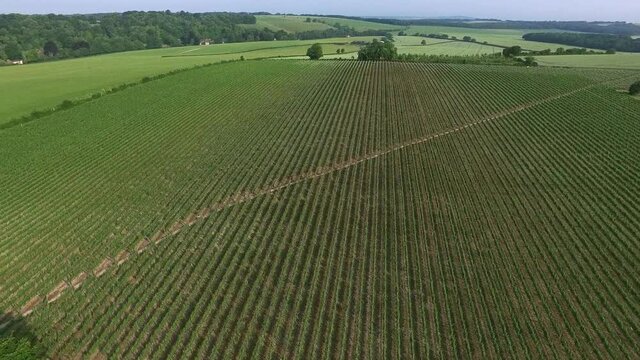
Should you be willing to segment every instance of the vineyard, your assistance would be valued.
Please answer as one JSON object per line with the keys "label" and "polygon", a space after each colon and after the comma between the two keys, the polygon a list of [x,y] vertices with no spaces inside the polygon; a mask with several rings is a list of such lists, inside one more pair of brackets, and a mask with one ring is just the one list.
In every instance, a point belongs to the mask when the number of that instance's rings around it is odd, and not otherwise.
{"label": "vineyard", "polygon": [[[640,356],[640,161],[640,101],[614,90],[640,77],[633,71],[394,63],[283,61],[234,62],[193,70],[136,86],[0,133],[0,311],[0,333],[29,327],[52,357],[101,356],[119,358],[636,358]],[[4,321],[11,316],[25,319],[27,325]]]}

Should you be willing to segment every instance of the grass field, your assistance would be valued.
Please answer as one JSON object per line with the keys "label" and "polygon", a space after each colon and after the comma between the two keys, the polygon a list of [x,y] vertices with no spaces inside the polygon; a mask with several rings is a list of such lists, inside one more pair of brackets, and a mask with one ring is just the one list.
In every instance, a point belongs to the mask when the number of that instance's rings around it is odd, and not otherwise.
{"label": "grass field", "polygon": [[[440,55],[466,56],[501,53],[503,49],[498,47],[489,46],[476,43],[452,41],[439,39],[426,39],[421,37],[409,36],[397,36],[395,39],[396,45],[400,54],[417,54]],[[427,45],[420,45],[423,40],[427,40]]]}
{"label": "grass field", "polygon": [[[236,60],[243,56],[247,59],[282,56],[305,55],[308,47],[314,43],[342,43],[357,40],[370,40],[372,38],[342,38],[305,41],[285,41],[221,44],[205,47],[186,47],[121,53],[22,66],[0,67],[0,125],[21,116],[29,114],[33,111],[53,107],[65,100],[85,97],[93,93],[125,83],[137,81],[144,77],[201,64],[213,63],[228,60]],[[327,53],[335,53],[336,48],[345,48],[348,52],[357,51],[357,47],[349,45],[325,45]],[[193,55],[213,55],[211,56],[191,56]]]}
{"label": "grass field", "polygon": [[273,31],[279,31],[281,30],[289,33],[293,33],[317,30],[324,30],[333,28],[331,25],[317,22],[305,23],[306,17],[296,16],[280,16],[272,15],[274,16],[258,15],[256,17],[257,21],[255,25],[243,25],[243,27],[249,28],[262,29],[267,28]]}
{"label": "grass field", "polygon": [[613,55],[578,55],[556,56],[540,56],[535,58],[540,64],[546,66],[573,67],[605,68],[634,69],[640,70],[640,54],[620,53]]}
{"label": "grass field", "polygon": [[282,30],[291,33],[302,32],[316,30],[323,30],[332,28],[336,23],[345,26],[349,26],[357,31],[376,30],[381,30],[398,31],[404,28],[400,26],[390,25],[358,20],[327,17],[309,17],[313,19],[321,20],[323,22],[310,23],[306,22],[307,16],[277,15],[257,15],[257,24],[245,26],[260,29],[267,28],[276,31]]}
{"label": "grass field", "polygon": [[474,38],[481,43],[486,41],[490,44],[508,47],[509,46],[520,46],[524,49],[533,50],[541,50],[550,49],[554,51],[559,47],[567,48],[571,46],[556,44],[528,41],[522,40],[522,35],[532,32],[539,32],[539,30],[515,29],[479,29],[439,26],[411,26],[406,31],[407,35],[416,33],[425,34],[429,34],[433,33],[440,34],[447,34],[450,36],[456,36],[459,40],[468,35]]}
{"label": "grass field", "polygon": [[0,251],[7,260],[0,262],[0,310],[33,311],[24,325],[39,336],[51,357],[102,356],[113,358],[456,358],[634,358],[640,355],[636,325],[640,320],[639,266],[640,198],[638,155],[640,151],[640,102],[616,91],[607,82],[632,82],[638,71],[346,62],[248,61],[193,70],[121,91],[25,125],[0,132],[0,186],[6,195],[0,198]]}

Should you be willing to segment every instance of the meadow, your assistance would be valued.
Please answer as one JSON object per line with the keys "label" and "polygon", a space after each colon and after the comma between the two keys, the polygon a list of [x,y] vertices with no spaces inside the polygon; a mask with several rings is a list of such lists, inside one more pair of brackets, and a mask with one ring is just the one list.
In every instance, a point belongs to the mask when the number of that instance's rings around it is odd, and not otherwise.
{"label": "meadow", "polygon": [[640,320],[639,266],[640,200],[638,156],[640,149],[640,103],[613,86],[638,80],[639,71],[537,68],[380,62],[300,61],[244,61],[195,69],[121,91],[0,133],[0,186],[6,195],[0,198],[0,253],[11,256],[0,264],[0,308],[9,313],[30,313],[25,321],[52,357],[183,358],[471,358],[615,358],[640,356],[635,326]]}

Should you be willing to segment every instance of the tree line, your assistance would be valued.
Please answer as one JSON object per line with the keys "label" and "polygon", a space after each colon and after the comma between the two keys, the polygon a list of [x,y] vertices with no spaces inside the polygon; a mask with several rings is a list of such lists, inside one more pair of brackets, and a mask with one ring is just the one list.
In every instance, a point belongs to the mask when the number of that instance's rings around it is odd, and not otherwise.
{"label": "tree line", "polygon": [[244,13],[193,13],[164,11],[166,12],[133,12],[86,15],[26,15],[14,14],[0,15],[0,60],[24,60],[28,62],[34,62],[126,51],[193,45],[197,45],[203,40],[209,40],[214,43],[234,42],[286,40],[302,40],[349,36],[382,36],[386,33],[382,31],[371,31],[357,32],[352,28],[336,24],[331,29],[292,33],[288,33],[282,30],[276,31],[267,28],[261,29],[245,25],[255,25],[257,21],[255,15]]}
{"label": "tree line", "polygon": [[640,52],[640,39],[633,39],[632,37],[623,35],[599,34],[575,33],[531,33],[523,35],[524,40],[543,42],[555,43],[574,46],[612,51],[636,52]]}

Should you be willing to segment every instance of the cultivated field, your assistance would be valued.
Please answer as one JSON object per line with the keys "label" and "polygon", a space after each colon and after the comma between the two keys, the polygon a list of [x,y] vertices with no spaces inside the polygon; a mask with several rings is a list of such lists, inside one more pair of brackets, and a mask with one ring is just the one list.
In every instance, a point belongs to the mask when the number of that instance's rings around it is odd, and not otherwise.
{"label": "cultivated field", "polygon": [[18,127],[0,131],[0,254],[0,309],[27,314],[26,324],[53,357],[98,356],[125,358],[378,358],[526,358],[637,358],[640,354],[637,325],[640,321],[640,249],[636,234],[640,233],[640,166],[640,102],[612,88],[638,79],[638,71],[346,62],[246,61],[193,70],[128,89]]}

